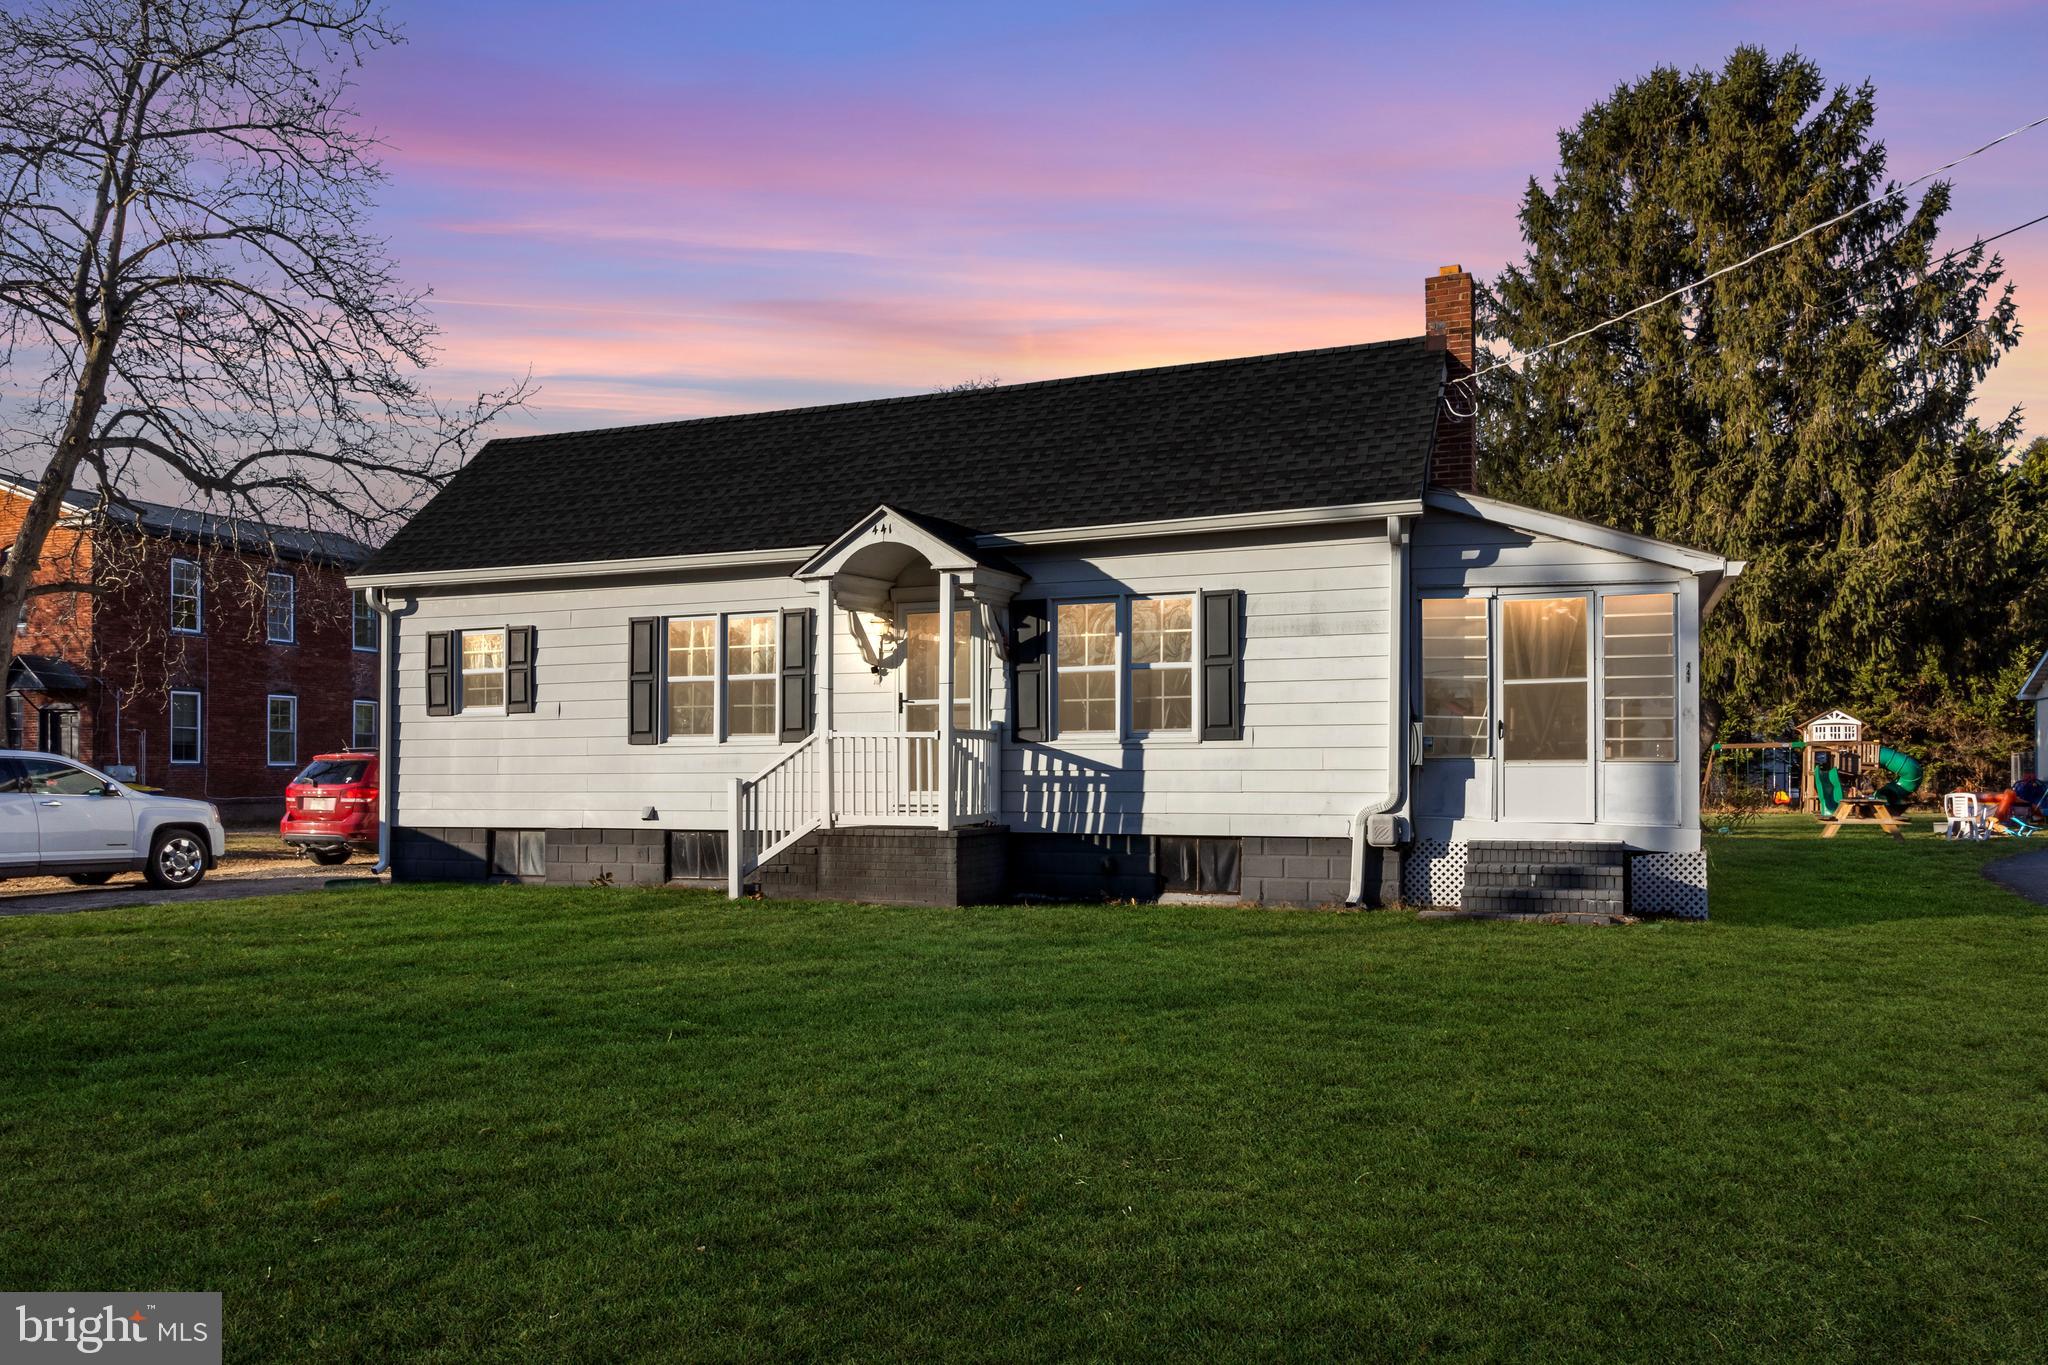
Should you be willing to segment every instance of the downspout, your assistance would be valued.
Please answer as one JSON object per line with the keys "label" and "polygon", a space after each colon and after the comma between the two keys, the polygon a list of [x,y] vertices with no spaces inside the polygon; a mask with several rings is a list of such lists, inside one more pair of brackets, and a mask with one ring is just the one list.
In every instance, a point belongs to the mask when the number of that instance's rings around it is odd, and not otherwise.
{"label": "downspout", "polygon": [[378,617],[378,694],[377,701],[378,753],[378,858],[371,870],[372,875],[382,875],[390,871],[390,816],[395,770],[390,760],[391,710],[391,676],[395,663],[393,644],[393,620],[386,589],[372,588],[366,591],[366,600]]}
{"label": "downspout", "polygon": [[1408,526],[1406,517],[1388,517],[1387,530],[1390,558],[1390,627],[1388,677],[1388,780],[1386,792],[1363,806],[1353,820],[1352,851],[1347,904],[1356,905],[1363,901],[1370,818],[1398,810],[1404,804],[1410,727],[1406,647],[1409,631]]}

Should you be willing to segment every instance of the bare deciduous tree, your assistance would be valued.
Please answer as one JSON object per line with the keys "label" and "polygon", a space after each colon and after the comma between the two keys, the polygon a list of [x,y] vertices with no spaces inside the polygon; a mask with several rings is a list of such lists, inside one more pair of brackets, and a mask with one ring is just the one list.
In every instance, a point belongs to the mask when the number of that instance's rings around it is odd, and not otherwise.
{"label": "bare deciduous tree", "polygon": [[12,620],[30,592],[77,591],[79,584],[32,583],[67,490],[87,474],[115,507],[148,487],[182,483],[193,506],[230,518],[334,529],[373,541],[458,468],[486,423],[528,396],[525,379],[460,406],[437,403],[417,381],[436,335],[421,294],[402,285],[368,219],[382,171],[347,99],[349,69],[398,36],[369,0],[54,0],[0,13],[0,374],[5,376],[0,463],[37,490],[0,574],[0,620]]}

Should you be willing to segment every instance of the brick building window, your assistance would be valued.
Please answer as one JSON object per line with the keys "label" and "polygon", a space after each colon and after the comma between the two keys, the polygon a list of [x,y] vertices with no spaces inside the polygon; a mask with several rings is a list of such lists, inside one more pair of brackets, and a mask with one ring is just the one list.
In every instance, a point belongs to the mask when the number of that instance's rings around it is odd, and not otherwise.
{"label": "brick building window", "polygon": [[371,607],[367,590],[355,590],[352,594],[352,649],[363,652],[375,652],[378,648],[378,629],[376,613]]}
{"label": "brick building window", "polygon": [[203,700],[199,691],[175,690],[170,693],[170,760],[173,764],[188,765],[201,763],[203,754],[202,735]]}
{"label": "brick building window", "polygon": [[189,560],[174,558],[170,563],[171,630],[178,633],[197,634],[203,633],[203,590],[199,565]]}
{"label": "brick building window", "polygon": [[275,643],[295,643],[295,581],[291,573],[274,571],[265,574],[265,616],[267,641]]}
{"label": "brick building window", "polygon": [[377,748],[376,704],[374,700],[357,699],[352,703],[352,734],[351,745],[355,750],[364,751]]}
{"label": "brick building window", "polygon": [[272,694],[267,699],[267,761],[270,766],[291,766],[296,763],[297,701],[296,696]]}

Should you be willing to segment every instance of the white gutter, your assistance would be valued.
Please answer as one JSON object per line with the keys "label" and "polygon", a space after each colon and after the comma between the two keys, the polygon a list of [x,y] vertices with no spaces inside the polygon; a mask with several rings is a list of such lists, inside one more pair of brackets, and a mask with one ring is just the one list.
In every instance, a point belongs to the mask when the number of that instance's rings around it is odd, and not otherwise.
{"label": "white gutter", "polygon": [[391,608],[385,591],[380,588],[365,589],[366,600],[378,617],[379,629],[377,721],[378,731],[378,858],[371,870],[374,876],[390,871],[390,809],[395,770],[390,760],[392,672],[396,665]]}
{"label": "white gutter", "polygon": [[1347,904],[1357,905],[1364,899],[1368,823],[1372,817],[1396,811],[1404,802],[1408,764],[1409,714],[1409,682],[1404,651],[1408,636],[1410,594],[1407,571],[1408,553],[1408,521],[1401,517],[1389,517],[1387,527],[1390,561],[1390,592],[1391,596],[1388,680],[1389,703],[1388,726],[1388,790],[1361,808],[1353,820],[1352,851]]}
{"label": "white gutter", "polygon": [[813,546],[662,556],[642,558],[481,567],[444,570],[349,575],[345,581],[350,588],[488,585],[511,581],[626,576],[654,573],[692,572],[780,565],[798,565],[815,556],[822,547]]}
{"label": "white gutter", "polygon": [[[785,564],[802,567],[839,544],[730,551],[637,558],[475,567],[453,569],[351,574],[345,580],[351,589],[446,587],[601,577],[769,568]],[[1335,525],[1389,517],[1414,517],[1424,509],[1421,501],[1413,499],[1260,512],[1211,515],[1138,522],[975,535],[974,544],[982,549],[1005,549],[1090,541],[1201,534],[1212,532]]]}
{"label": "white gutter", "polygon": [[1096,540],[1109,540],[1275,528],[1296,528],[1420,514],[1423,503],[1412,499],[1245,513],[1228,513],[1139,522],[981,534],[974,538],[978,547],[1001,549]]}

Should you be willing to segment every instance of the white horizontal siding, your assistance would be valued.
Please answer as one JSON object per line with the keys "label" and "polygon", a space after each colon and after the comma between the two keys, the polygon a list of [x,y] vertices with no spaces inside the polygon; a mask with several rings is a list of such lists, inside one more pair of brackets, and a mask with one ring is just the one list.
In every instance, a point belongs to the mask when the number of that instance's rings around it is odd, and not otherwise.
{"label": "white horizontal siding", "polygon": [[[1008,747],[1003,766],[1004,818],[1016,828],[1082,831],[1342,835],[1359,806],[1384,790],[1387,748],[1389,558],[1383,537],[1324,535],[1298,541],[1267,533],[1158,542],[1096,555],[1017,551],[1011,556],[1030,576],[1020,595],[1035,598],[1237,589],[1246,592],[1245,740],[1204,745],[1189,738]],[[636,616],[758,611],[815,605],[815,594],[788,577],[770,576],[734,580],[601,581],[541,589],[448,591],[422,595],[397,617],[396,816],[403,825],[631,827],[651,805],[662,828],[723,828],[728,779],[757,773],[784,750],[774,743],[682,741],[641,747],[626,743],[627,623]],[[424,709],[424,640],[428,633],[499,625],[536,626],[536,711],[531,715],[429,717]],[[833,613],[834,725],[842,731],[890,732],[900,727],[895,669],[876,675],[862,656],[843,610]],[[985,649],[990,714],[1008,720],[1005,670],[995,650]],[[868,620],[869,639],[883,645],[878,623]]]}
{"label": "white horizontal siding", "polygon": [[1421,519],[1411,542],[1411,574],[1416,588],[1588,586],[1641,582],[1672,583],[1688,577],[1686,572],[1619,553],[1546,536],[1529,534],[1493,523],[1447,513],[1432,512]]}
{"label": "white horizontal siding", "polygon": [[1236,589],[1245,592],[1244,740],[1207,744],[1181,738],[1122,743],[1089,739],[1010,748],[1002,775],[1004,819],[1012,828],[1032,831],[1341,836],[1359,808],[1385,790],[1390,559],[1383,535],[1291,539],[1226,537],[1083,555],[1067,552],[1012,556],[1031,576],[1021,595],[1052,599]]}

